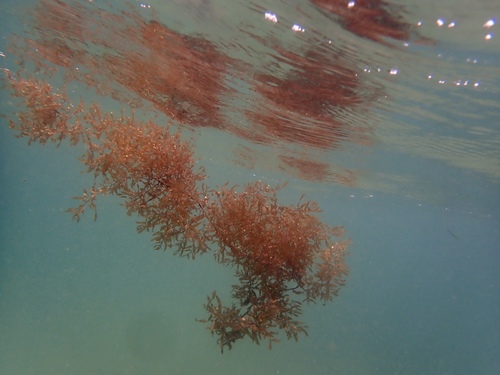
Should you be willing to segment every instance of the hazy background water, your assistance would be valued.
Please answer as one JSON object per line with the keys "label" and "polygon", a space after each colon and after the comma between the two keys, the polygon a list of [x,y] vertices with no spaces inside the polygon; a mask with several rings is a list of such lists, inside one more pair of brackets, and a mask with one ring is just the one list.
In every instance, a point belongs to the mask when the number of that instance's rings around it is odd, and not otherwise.
{"label": "hazy background water", "polygon": [[[358,177],[352,186],[310,180],[269,167],[267,162],[280,148],[254,144],[218,130],[200,129],[195,132],[196,151],[213,185],[236,184],[261,179],[273,184],[290,181],[282,200],[294,203],[304,192],[323,207],[322,219],[332,225],[344,225],[353,241],[348,260],[351,272],[346,286],[332,304],[306,306],[304,316],[310,334],[296,342],[283,341],[271,350],[243,341],[222,356],[213,336],[195,319],[204,317],[203,302],[214,289],[227,290],[234,281],[230,269],[224,270],[208,256],[192,261],[154,250],[147,234],[136,235],[134,219],[126,216],[118,198],[99,199],[99,219],[94,223],[88,215],[77,225],[64,210],[73,205],[71,198],[92,182],[77,159],[82,151],[68,146],[27,146],[24,139],[13,138],[4,118],[0,119],[1,164],[0,189],[0,374],[392,374],[496,374],[500,372],[500,192],[499,37],[483,23],[500,15],[500,6],[494,1],[429,4],[406,2],[408,23],[422,21],[421,35],[433,40],[433,44],[414,44],[398,49],[352,35],[302,1],[285,2],[259,2],[260,8],[275,12],[282,22],[299,22],[306,30],[300,42],[305,44],[310,28],[332,37],[334,43],[353,46],[352,65],[367,68],[362,79],[368,88],[379,87],[385,93],[363,111],[345,114],[353,132],[362,126],[370,135],[368,144],[353,143],[329,150],[303,149],[303,153],[333,167],[356,170]],[[183,33],[202,32],[218,42],[231,25],[249,25],[266,35],[276,36],[252,2],[193,1],[187,2],[149,2],[164,23]],[[2,2],[0,59],[12,69],[4,36],[19,32],[27,4]],[[235,149],[249,147],[256,161],[251,169],[235,164]],[[278,35],[285,46],[295,39],[287,24]],[[11,111],[8,92],[1,91],[1,114]],[[237,45],[252,43],[236,32],[228,38]],[[437,27],[436,20],[444,18],[444,27]],[[250,51],[266,50],[257,44]],[[149,12],[137,1],[132,5]],[[119,10],[121,2],[109,2]],[[491,31],[493,39],[483,39]],[[387,73],[397,68],[397,75]]]}

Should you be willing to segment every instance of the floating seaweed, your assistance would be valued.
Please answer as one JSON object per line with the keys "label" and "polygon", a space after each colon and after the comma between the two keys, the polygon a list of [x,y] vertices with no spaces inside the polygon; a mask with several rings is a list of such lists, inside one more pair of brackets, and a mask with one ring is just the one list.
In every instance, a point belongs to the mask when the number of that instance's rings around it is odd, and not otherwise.
{"label": "floating seaweed", "polygon": [[[215,128],[252,143],[280,148],[273,163],[266,163],[267,168],[284,169],[289,173],[301,178],[309,179],[310,175],[284,161],[280,156],[297,158],[296,150],[301,147],[324,152],[340,148],[345,143],[367,144],[371,142],[371,130],[364,124],[353,126],[353,116],[365,113],[382,94],[378,88],[367,86],[365,81],[359,79],[359,73],[346,57],[352,52],[333,49],[314,40],[308,45],[298,44],[291,48],[282,46],[276,38],[259,35],[251,28],[242,27],[238,35],[250,38],[264,48],[254,51],[249,62],[239,58],[246,47],[198,34],[184,34],[160,21],[154,11],[145,13],[130,5],[122,10],[96,3],[73,0],[41,0],[30,14],[26,33],[12,38],[10,52],[24,61],[33,62],[38,71],[48,74],[61,73],[68,82],[81,82],[101,96],[111,97],[131,108],[150,108],[187,127]],[[344,182],[337,180],[339,169],[328,165],[321,181]],[[321,175],[310,176],[315,180]]]}
{"label": "floating seaweed", "polygon": [[[35,38],[14,37],[12,52],[20,57],[18,72],[4,69],[6,86],[18,100],[19,110],[10,116],[9,124],[19,137],[27,138],[29,143],[69,143],[84,150],[80,159],[95,181],[75,198],[80,204],[67,210],[77,222],[89,209],[97,221],[97,197],[112,195],[120,197],[128,214],[137,218],[137,232],[151,232],[154,250],[172,250],[177,255],[192,259],[210,252],[216,262],[233,270],[238,283],[231,287],[231,301],[225,305],[215,290],[204,305],[208,316],[201,320],[216,337],[221,350],[230,349],[237,340],[248,338],[258,344],[262,341],[278,342],[280,332],[296,340],[308,328],[300,319],[303,303],[331,300],[344,284],[348,271],[344,260],[349,240],[342,240],[343,228],[333,228],[321,222],[317,215],[320,209],[316,203],[301,198],[297,204],[288,206],[279,203],[277,193],[282,187],[273,187],[259,181],[240,186],[223,185],[217,188],[207,187],[205,170],[196,163],[192,146],[171,123],[215,127],[237,133],[220,110],[222,97],[229,90],[222,79],[234,60],[221,53],[208,40],[175,32],[157,21],[146,21],[133,13],[108,11],[71,1],[42,0],[35,12]],[[166,126],[151,120],[140,121],[132,115],[108,113],[97,103],[72,103],[63,85],[57,88],[48,82],[57,73],[63,73],[65,82],[81,81],[102,96],[114,98],[129,108],[145,108],[144,100],[171,119]],[[323,78],[320,68],[308,60],[294,55],[297,72],[279,85],[301,85],[306,76],[302,66],[308,68],[317,86]],[[332,104],[350,105],[358,100],[349,81],[345,81],[346,94],[338,96],[325,87],[322,92]],[[326,120],[329,106],[319,103],[311,113],[317,120]],[[256,89],[262,97],[271,100],[276,93],[263,85]],[[283,109],[300,106],[299,96],[292,96],[283,105]],[[281,129],[282,138],[295,140],[296,131]],[[328,145],[334,144],[340,132],[329,130]],[[307,87],[308,98],[316,99],[313,87]],[[317,178],[321,180],[320,166],[315,164]],[[288,165],[305,165],[289,159]],[[264,82],[270,78],[260,74],[259,81]],[[26,67],[33,65],[36,75]],[[282,50],[283,58],[291,55]],[[304,115],[298,107],[297,116]]]}
{"label": "floating seaweed", "polygon": [[56,90],[48,83],[20,73],[14,74],[5,69],[7,86],[11,89],[14,97],[21,98],[23,107],[10,122],[10,127],[17,132],[17,136],[28,138],[29,143],[69,142],[73,145],[84,145],[85,152],[80,159],[94,178],[93,185],[76,198],[81,204],[68,210],[77,222],[88,208],[97,216],[96,198],[105,195],[115,195],[122,198],[128,214],[138,216],[137,231],[151,231],[155,249],[174,249],[176,254],[194,259],[198,255],[211,252],[219,264],[233,267],[239,283],[232,286],[232,303],[230,307],[223,304],[216,291],[209,297],[205,306],[209,318],[199,320],[208,324],[210,331],[217,336],[221,350],[230,349],[236,341],[246,337],[257,343],[266,339],[271,343],[279,341],[278,332],[283,331],[288,338],[298,339],[299,334],[306,333],[306,326],[297,319],[302,313],[302,302],[330,301],[344,284],[347,268],[344,257],[349,240],[334,242],[332,237],[342,237],[342,228],[332,228],[320,221],[316,215],[320,210],[315,202],[300,200],[298,204],[290,206],[281,205],[277,198],[278,187],[272,187],[259,181],[240,187],[225,185],[217,189],[211,189],[204,184],[205,174],[203,168],[196,168],[191,144],[182,140],[180,132],[173,132],[170,127],[162,127],[152,121],[142,122],[132,117],[104,112],[99,105],[72,104],[63,89]]}
{"label": "floating seaweed", "polygon": [[359,0],[355,1],[339,0],[310,0],[314,5],[328,14],[336,15],[343,28],[361,37],[367,38],[380,43],[387,43],[383,38],[391,38],[397,40],[408,41],[415,30],[403,17],[403,7],[384,0]]}

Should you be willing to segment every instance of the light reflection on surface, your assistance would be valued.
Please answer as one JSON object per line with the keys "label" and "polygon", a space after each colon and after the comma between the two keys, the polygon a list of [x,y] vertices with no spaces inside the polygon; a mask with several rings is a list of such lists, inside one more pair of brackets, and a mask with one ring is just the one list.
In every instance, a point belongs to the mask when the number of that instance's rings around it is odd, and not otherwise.
{"label": "light reflection on surface", "polygon": [[[5,213],[5,238],[12,252],[2,258],[2,280],[7,280],[1,313],[10,316],[8,334],[0,340],[5,350],[0,365],[19,364],[35,373],[160,373],[201,366],[206,373],[239,373],[253,375],[257,367],[273,373],[352,374],[412,373],[489,373],[498,367],[498,318],[498,230],[500,178],[500,41],[498,37],[498,0],[488,0],[466,7],[456,2],[386,1],[316,1],[342,11],[332,13],[311,1],[259,2],[215,0],[135,1],[126,6],[121,2],[72,1],[60,2],[49,0],[44,4],[85,4],[75,15],[79,29],[32,28],[34,24],[24,21],[24,35],[18,28],[30,5],[13,1],[7,23],[16,33],[33,40],[60,38],[65,44],[29,50],[38,59],[53,56],[52,66],[63,66],[72,79],[86,73],[85,79],[68,85],[77,101],[81,95],[96,101],[95,87],[116,96],[117,101],[103,100],[103,106],[118,112],[126,103],[137,107],[136,116],[174,117],[196,141],[198,154],[217,182],[264,178],[270,181],[291,180],[291,188],[327,202],[326,218],[346,220],[346,226],[353,235],[354,246],[350,260],[354,269],[345,296],[332,310],[314,315],[311,335],[323,339],[284,344],[270,354],[263,348],[246,348],[221,358],[209,351],[213,344],[208,334],[192,326],[199,300],[196,290],[205,285],[205,268],[192,272],[193,264],[177,263],[172,257],[151,255],[149,240],[138,241],[133,222],[118,219],[125,215],[118,208],[93,227],[90,221],[75,229],[66,215],[52,215],[68,207],[71,194],[81,186],[53,186],[56,179],[73,180],[75,167],[59,154],[50,160],[49,151],[18,146],[16,157],[40,172],[40,185],[25,183],[9,193],[24,203]],[[385,17],[393,17],[403,31],[384,28],[371,19],[356,29],[346,12],[370,3],[384,8]],[[2,38],[0,49],[1,65],[13,69],[13,55]],[[142,314],[129,329],[133,337],[122,337],[128,316]],[[62,201],[53,202],[45,196],[54,190]],[[165,285],[165,272],[176,279],[175,285]],[[10,163],[3,170],[12,172],[19,165]],[[85,36],[63,34],[83,30]],[[171,44],[158,42],[169,35]],[[139,86],[147,78],[155,84]],[[179,93],[173,98],[169,93],[173,87]],[[25,172],[15,171],[20,182]],[[297,24],[304,32],[291,30]]]}
{"label": "light reflection on surface", "polygon": [[[468,13],[451,6],[429,10],[423,4],[410,2],[402,6],[380,0],[346,1],[332,0],[296,1],[288,4],[278,3],[268,8],[257,2],[226,2],[205,0],[167,3],[140,3],[120,15],[92,3],[68,2],[69,6],[45,0],[36,20],[38,36],[28,35],[26,54],[66,69],[66,74],[101,92],[138,107],[147,101],[158,111],[190,128],[205,127],[218,129],[233,137],[234,150],[220,157],[250,168],[283,171],[298,178],[341,184],[364,189],[387,190],[380,178],[392,180],[390,191],[426,200],[441,200],[447,193],[430,184],[426,192],[415,188],[421,180],[429,181],[429,161],[434,160],[458,168],[456,173],[473,172],[495,184],[500,184],[499,137],[494,125],[498,123],[498,41],[492,38],[496,25],[488,2]],[[386,159],[376,171],[363,158],[343,164],[360,146],[375,159],[387,151],[418,158],[416,165],[402,169]],[[69,27],[57,20],[60,15],[81,24]],[[267,145],[269,151],[263,151],[257,144]]]}

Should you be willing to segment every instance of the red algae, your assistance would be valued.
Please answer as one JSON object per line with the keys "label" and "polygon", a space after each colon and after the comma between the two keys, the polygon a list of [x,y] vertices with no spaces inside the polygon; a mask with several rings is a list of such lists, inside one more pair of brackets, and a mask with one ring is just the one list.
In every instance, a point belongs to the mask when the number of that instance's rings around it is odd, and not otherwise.
{"label": "red algae", "polygon": [[[352,113],[362,113],[379,94],[365,87],[355,69],[342,56],[342,51],[334,53],[328,48],[313,46],[296,46],[293,51],[275,45],[272,38],[267,40],[245,29],[244,33],[265,46],[272,47],[271,62],[253,66],[230,56],[232,51],[200,35],[185,35],[169,27],[153,17],[149,20],[132,8],[122,11],[74,1],[42,0],[33,13],[33,25],[28,37],[16,37],[11,52],[34,62],[38,69],[50,75],[60,70],[68,81],[81,81],[100,95],[110,97],[132,108],[143,108],[148,105],[177,123],[186,126],[215,128],[254,143],[273,146],[277,144],[288,152],[299,147],[326,150],[336,149],[343,143],[365,144],[370,135],[359,128],[354,132],[348,130],[353,126],[345,120]],[[234,89],[233,81],[239,81],[250,90],[248,94]],[[241,109],[227,106],[227,101],[245,103]],[[309,176],[301,173],[301,179]],[[333,176],[325,172],[325,178]]]}
{"label": "red algae", "polygon": [[344,0],[309,0],[318,8],[338,17],[340,24],[347,30],[361,37],[370,39],[377,42],[381,42],[385,43],[384,38],[389,38],[397,40],[408,41],[412,34],[413,30],[412,25],[405,21],[402,15],[402,8],[383,0],[358,0],[354,1]]}
{"label": "red algae", "polygon": [[[346,68],[336,61],[314,50],[308,50],[303,56],[286,50],[278,50],[277,60],[292,67],[283,79],[270,74],[256,73],[255,78],[257,82],[255,89],[265,100],[258,105],[265,111],[247,111],[247,115],[268,134],[273,138],[281,139],[291,143],[301,144],[320,149],[331,149],[347,137],[341,121],[335,119],[335,111],[355,106],[362,101],[356,91],[358,85],[357,76],[353,70]],[[303,119],[308,119],[306,124]]]}
{"label": "red algae", "polygon": [[[221,109],[223,96],[231,92],[223,79],[230,69],[243,66],[218,50],[212,42],[197,36],[183,35],[154,20],[145,20],[133,13],[108,11],[73,1],[43,0],[34,12],[36,21],[30,37],[16,37],[11,49],[20,59],[17,72],[4,69],[6,86],[20,109],[8,116],[10,128],[30,143],[67,143],[84,150],[79,160],[93,177],[93,184],[77,197],[78,206],[68,210],[77,222],[90,210],[97,221],[97,197],[112,195],[120,197],[128,214],[136,218],[138,232],[150,232],[155,250],[172,250],[174,254],[192,259],[210,252],[218,265],[231,267],[238,282],[230,285],[230,303],[224,304],[216,291],[209,295],[204,307],[208,316],[201,320],[216,338],[222,353],[244,337],[257,344],[266,340],[269,348],[280,339],[280,334],[296,340],[308,330],[301,318],[303,303],[329,301],[338,295],[348,273],[345,258],[350,241],[339,238],[345,233],[341,227],[331,227],[318,219],[320,209],[316,202],[300,198],[296,204],[284,205],[278,199],[279,186],[273,187],[258,181],[241,186],[225,184],[215,188],[207,187],[205,170],[196,162],[192,145],[170,127],[171,123],[220,128],[235,134],[241,129],[230,125]],[[339,95],[322,84],[321,68],[309,59],[322,60],[311,52],[306,58],[282,50],[281,57],[296,60],[291,65],[296,70],[279,83],[291,90],[303,83],[307,100],[321,100],[314,93],[314,86],[326,97],[321,103],[311,105],[311,119],[326,123],[331,106],[342,108],[355,104],[359,98],[351,91],[357,84],[342,76],[336,78],[346,89]],[[146,102],[169,117],[170,122],[162,125],[152,120],[140,121],[133,116],[106,112],[99,104],[82,100],[77,104],[72,103],[64,85],[54,86],[47,81],[62,72],[67,84],[76,81],[83,82],[104,97],[112,97],[125,106],[139,108]],[[313,128],[302,142],[292,124],[269,126],[269,119],[261,118],[259,125],[268,128],[259,137],[268,144],[277,138],[293,144],[301,143],[318,148],[333,147],[341,125]],[[272,79],[261,74],[259,84],[255,89],[262,99],[284,112],[292,110],[299,125],[306,104],[297,96],[283,96],[282,102],[277,101],[263,82]],[[330,173],[321,164],[282,156],[283,161],[313,179],[324,179]],[[323,137],[326,143],[314,141]]]}
{"label": "red algae", "polygon": [[[212,43],[201,37],[182,35],[154,20],[146,21],[137,14],[126,12],[117,14],[71,2],[44,0],[35,13],[36,27],[38,39],[25,39],[25,53],[42,67],[49,68],[43,60],[65,69],[68,78],[81,81],[97,90],[99,94],[138,104],[138,99],[143,99],[174,120],[194,126],[224,127],[224,118],[219,109],[221,105],[219,97],[230,90],[224,85],[223,78],[227,71],[230,58],[218,52]],[[18,53],[19,43],[13,52]]]}

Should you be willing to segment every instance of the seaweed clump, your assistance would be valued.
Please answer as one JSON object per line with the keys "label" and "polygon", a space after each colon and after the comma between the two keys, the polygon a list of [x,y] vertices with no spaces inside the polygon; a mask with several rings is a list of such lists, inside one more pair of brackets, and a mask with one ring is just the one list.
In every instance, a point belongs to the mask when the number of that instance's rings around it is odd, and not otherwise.
{"label": "seaweed clump", "polygon": [[215,290],[207,299],[205,306],[208,317],[199,321],[206,323],[212,334],[217,336],[221,352],[226,348],[230,350],[235,342],[246,337],[257,343],[265,339],[270,344],[279,341],[278,332],[283,331],[287,338],[297,340],[300,334],[307,334],[305,324],[299,320],[304,302],[328,301],[338,294],[347,274],[345,255],[349,240],[334,240],[342,236],[343,228],[333,228],[321,222],[316,215],[320,210],[316,203],[301,199],[297,205],[287,206],[278,203],[277,191],[281,187],[272,187],[259,181],[242,186],[225,185],[216,189],[209,188],[203,182],[206,177],[204,169],[196,166],[191,144],[182,139],[180,133],[169,126],[160,126],[151,120],[144,122],[123,114],[106,113],[98,104],[72,104],[64,91],[55,89],[48,83],[30,76],[5,70],[5,81],[13,96],[21,99],[21,109],[8,121],[19,137],[27,137],[30,143],[69,142],[73,145],[82,145],[85,151],[80,160],[94,177],[94,183],[77,198],[79,205],[68,210],[78,222],[88,208],[97,220],[96,198],[105,195],[115,195],[122,198],[128,214],[138,217],[137,232],[151,231],[155,249],[173,249],[177,255],[193,258],[210,251],[218,263],[234,268],[238,283],[232,286],[230,305],[225,305]]}

